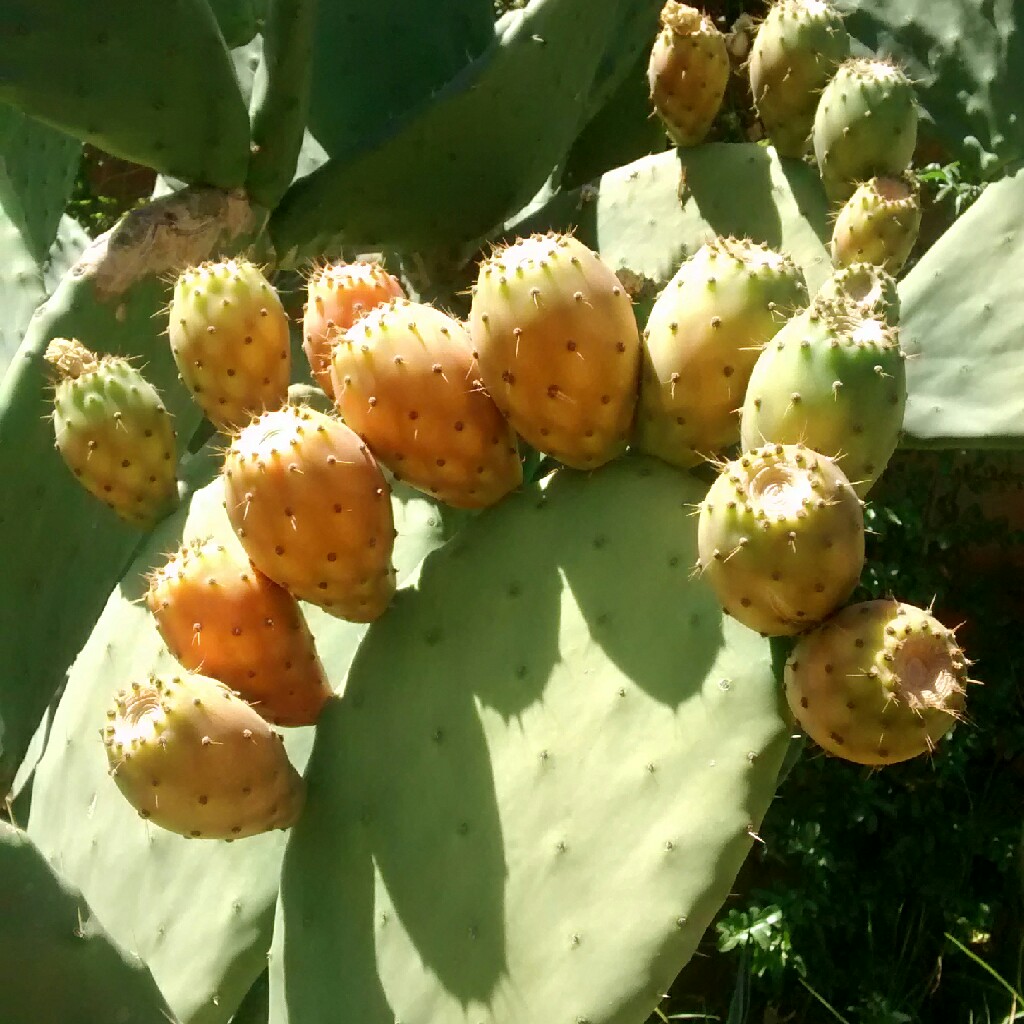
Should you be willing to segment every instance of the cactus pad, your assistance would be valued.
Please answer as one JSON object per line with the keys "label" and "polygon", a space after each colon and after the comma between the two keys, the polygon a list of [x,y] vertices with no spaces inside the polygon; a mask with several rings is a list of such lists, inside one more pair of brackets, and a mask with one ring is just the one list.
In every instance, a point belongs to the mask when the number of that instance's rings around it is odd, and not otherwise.
{"label": "cactus pad", "polygon": [[417,582],[369,632],[351,669],[345,698],[322,716],[309,772],[310,800],[288,843],[271,966],[272,1021],[298,1024],[332,1015],[372,1024],[425,1020],[481,1024],[511,1020],[608,1024],[642,1021],[691,953],[730,887],[773,792],[788,734],[765,640],[722,615],[709,588],[688,576],[697,549],[691,505],[704,491],[697,481],[654,460],[625,458],[589,475],[558,470],[544,488],[534,484],[480,515],[451,543],[424,561]]}

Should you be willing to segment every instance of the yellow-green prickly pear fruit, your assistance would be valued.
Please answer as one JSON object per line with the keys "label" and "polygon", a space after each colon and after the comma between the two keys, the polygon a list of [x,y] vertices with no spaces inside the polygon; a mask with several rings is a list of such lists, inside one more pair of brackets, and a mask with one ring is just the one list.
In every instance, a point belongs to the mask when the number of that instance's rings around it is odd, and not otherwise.
{"label": "yellow-green prickly pear fruit", "polygon": [[906,262],[917,239],[921,224],[920,187],[912,175],[906,174],[899,178],[876,177],[859,185],[854,193],[840,210],[835,222],[831,242],[831,255],[834,266],[843,267],[856,263],[870,263],[880,266],[891,275],[898,275]]}
{"label": "yellow-green prickly pear fruit", "polygon": [[748,627],[768,636],[796,635],[821,621],[847,600],[858,583],[865,557],[862,505],[845,475],[832,460],[801,445],[770,445],[747,452],[725,465],[700,506],[698,525],[698,569],[714,590],[724,610]]}
{"label": "yellow-green prickly pear fruit", "polygon": [[107,715],[108,723],[101,731],[112,776],[120,791],[141,816],[161,827],[188,837],[234,840],[293,825],[304,804],[305,784],[288,759],[281,738],[254,709],[220,682],[201,675],[185,674],[171,678],[153,678],[120,691]]}
{"label": "yellow-green prickly pear fruit", "polygon": [[516,435],[481,384],[468,331],[451,316],[427,304],[398,300],[376,307],[337,340],[332,354],[333,392],[344,422],[366,442],[373,455],[398,478],[456,508],[483,508],[494,504],[523,482]]}
{"label": "yellow-green prickly pear fruit", "polygon": [[278,408],[287,401],[291,356],[288,319],[277,293],[258,266],[245,259],[239,258],[204,263],[184,270],[177,279],[168,313],[170,346],[181,377],[207,418],[222,432],[244,425],[253,417],[266,410]]}
{"label": "yellow-green prickly pear fruit", "polygon": [[854,302],[815,300],[809,308],[791,319],[759,355],[749,381],[741,415],[741,441],[745,451],[768,443],[803,444],[836,460],[862,499],[887,466],[899,440],[907,397],[905,359],[896,330],[880,318],[864,318]]}
{"label": "yellow-green prickly pear fruit", "polygon": [[52,340],[43,356],[59,378],[55,386],[53,418],[56,447],[71,471],[87,491],[109,506],[125,522],[147,530],[177,502],[176,441],[172,419],[155,388],[125,359],[106,356],[99,358],[75,339],[56,338]]}
{"label": "yellow-green prickly pear fruit", "polygon": [[780,155],[799,159],[807,149],[820,92],[840,64],[849,57],[850,41],[840,14],[824,0],[775,0],[758,30],[749,58],[749,78],[755,106],[769,138]]}
{"label": "yellow-green prickly pear fruit", "polygon": [[725,38],[708,16],[695,8],[673,0],[666,0],[660,16],[661,29],[654,43],[649,57],[648,74],[651,102],[672,140],[679,146],[697,146],[705,139],[721,106],[730,73],[730,64]]}
{"label": "yellow-green prickly pear fruit", "polygon": [[717,238],[705,244],[682,266],[658,297],[649,316],[643,338],[641,383],[636,432],[638,447],[680,467],[694,466],[739,441],[739,414],[749,377],[760,351],[794,313],[808,305],[808,294],[802,272],[789,257],[749,240]]}
{"label": "yellow-green prickly pear fruit", "polygon": [[934,751],[937,743],[963,715],[968,663],[953,634],[926,610],[894,600],[876,600],[850,605],[799,639],[785,667],[785,690],[791,710],[810,738],[830,754],[863,765],[889,765]]}
{"label": "yellow-green prickly pear fruit", "polygon": [[484,386],[512,427],[533,447],[576,469],[593,470],[624,452],[632,424],[637,394],[640,340],[631,300],[615,275],[594,252],[570,235],[538,234],[501,248],[481,263],[473,295],[469,321],[472,341]]}

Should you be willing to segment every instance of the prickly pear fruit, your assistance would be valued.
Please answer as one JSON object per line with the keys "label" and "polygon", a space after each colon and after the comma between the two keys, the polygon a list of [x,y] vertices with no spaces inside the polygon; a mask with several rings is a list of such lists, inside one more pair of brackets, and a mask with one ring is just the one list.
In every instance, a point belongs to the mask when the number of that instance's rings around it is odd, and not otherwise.
{"label": "prickly pear fruit", "polygon": [[788,703],[800,724],[814,742],[833,755],[864,765],[891,764],[933,751],[937,742],[963,716],[968,663],[953,634],[926,611],[894,600],[875,600],[848,606],[820,626],[799,639],[785,667],[785,686]]}
{"label": "prickly pear fruit", "polygon": [[651,50],[648,67],[648,80],[651,101],[668,134],[678,146],[692,146],[701,143],[707,135],[722,103],[730,71],[729,57],[725,39],[708,16],[697,9],[673,0],[666,0],[660,16],[661,29]]}
{"label": "prickly pear fruit", "polygon": [[170,346],[182,379],[209,420],[222,432],[245,425],[252,417],[268,409],[276,409],[286,402],[290,371],[290,345],[287,315],[277,294],[257,265],[240,258],[205,263],[185,270],[177,278],[168,312]]}
{"label": "prickly pear fruit", "polygon": [[714,590],[724,610],[748,627],[770,637],[799,634],[827,617],[849,597],[858,583],[865,556],[862,506],[845,475],[832,460],[801,445],[770,445],[749,451],[724,466],[700,507],[698,525],[698,569]]}
{"label": "prickly pear fruit", "polygon": [[53,338],[43,356],[57,375],[52,416],[56,447],[70,470],[87,490],[110,507],[124,522],[147,529],[176,503],[176,440],[172,419],[155,388],[125,358],[98,357],[75,339]]}
{"label": "prickly pear fruit", "polygon": [[877,175],[900,176],[910,164],[916,144],[918,117],[913,88],[905,74],[891,62],[876,59],[854,58],[843,63],[823,90],[816,110],[813,131],[814,152],[826,193],[834,202],[845,202],[853,193],[858,183]]}
{"label": "prickly pear fruit", "polygon": [[832,263],[838,267],[863,262],[876,264],[892,275],[897,275],[904,266],[916,241],[921,223],[920,188],[915,178],[907,173],[900,178],[876,177],[859,185],[837,216],[831,240]]}
{"label": "prickly pear fruit", "polygon": [[271,723],[282,727],[314,724],[331,693],[308,626],[294,597],[257,570],[232,537],[227,544],[211,539],[184,546],[150,575],[146,602],[171,653],[187,669],[200,672],[227,685]]}
{"label": "prickly pear fruit", "polygon": [[836,460],[862,499],[885,468],[898,443],[906,400],[905,355],[900,348],[896,330],[878,319],[860,319],[854,306],[829,305],[815,301],[808,310],[791,319],[760,354],[749,381],[741,417],[741,437],[744,450],[770,443],[803,444]]}
{"label": "prickly pear fruit", "polygon": [[640,338],[630,299],[614,274],[597,255],[570,235],[535,235],[506,246],[481,263],[470,312],[471,334],[484,386],[513,427],[530,445],[574,468],[593,470],[625,451],[636,401]]}
{"label": "prickly pear fruit", "polygon": [[165,829],[190,837],[234,840],[293,825],[298,818],[305,799],[305,783],[289,761],[281,739],[254,709],[220,682],[201,675],[185,674],[172,678],[155,677],[120,691],[107,715],[108,723],[101,731],[112,777],[123,795],[142,817]]}
{"label": "prickly pear fruit", "polygon": [[223,467],[226,509],[231,525],[252,562],[267,576],[296,596],[346,620],[368,622],[382,615],[395,591],[395,571],[391,563],[395,532],[388,484],[365,443],[346,424],[307,407],[292,406],[265,413],[248,424],[233,439]]}
{"label": "prickly pear fruit", "polygon": [[837,67],[849,57],[850,41],[840,14],[823,0],[775,0],[757,32],[749,60],[750,85],[756,109],[768,136],[781,156],[800,158],[807,148],[820,93]]}
{"label": "prickly pear fruit", "polygon": [[459,508],[481,508],[494,504],[523,481],[516,435],[482,387],[468,332],[458,321],[430,305],[394,300],[389,305],[376,307],[340,338],[333,351],[334,394],[343,419],[367,443],[374,456],[398,478]]}
{"label": "prickly pear fruit", "polygon": [[378,263],[361,262],[339,263],[315,268],[307,281],[307,301],[304,308],[303,329],[303,345],[314,379],[329,397],[334,398],[330,361],[332,348],[339,337],[361,317],[378,305],[405,296],[401,284]]}
{"label": "prickly pear fruit", "polygon": [[643,335],[641,383],[636,438],[640,448],[680,467],[693,466],[739,440],[739,413],[749,376],[762,346],[775,335],[789,317],[808,304],[807,290],[801,270],[788,257],[753,242],[721,237],[706,244],[682,265],[655,302]]}
{"label": "prickly pear fruit", "polygon": [[822,285],[813,300],[820,306],[829,305],[852,306],[859,316],[880,319],[894,327],[898,325],[900,313],[900,301],[896,281],[885,269],[873,263],[853,263],[835,270]]}

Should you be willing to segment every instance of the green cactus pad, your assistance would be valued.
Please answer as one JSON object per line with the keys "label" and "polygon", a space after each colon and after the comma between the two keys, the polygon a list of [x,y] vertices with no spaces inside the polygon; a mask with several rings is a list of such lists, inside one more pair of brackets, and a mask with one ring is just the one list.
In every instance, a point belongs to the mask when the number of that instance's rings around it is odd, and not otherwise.
{"label": "green cactus pad", "polygon": [[0,898],[4,910],[0,917],[0,945],[9,952],[0,959],[0,986],[5,1024],[94,1024],[98,1021],[117,1021],[121,1024],[152,1024],[160,1020],[174,1021],[146,966],[111,939],[81,893],[68,884],[22,831],[0,820]]}
{"label": "green cactus pad", "polygon": [[[271,1021],[278,1024],[340,1019],[379,1024],[407,1021],[632,1024],[645,1018],[690,955],[728,892],[772,795],[788,739],[767,641],[722,616],[711,590],[689,576],[696,553],[696,504],[705,490],[694,478],[650,460],[626,458],[589,475],[560,471],[481,514],[460,536],[423,562],[417,581],[369,631],[354,661],[344,699],[322,716],[308,774],[309,802],[288,843],[271,962]],[[642,509],[643,530],[629,528]]]}
{"label": "green cactus pad", "polygon": [[906,399],[905,353],[901,349],[894,330],[880,320],[862,318],[855,306],[833,306],[816,301],[809,309],[790,320],[760,354],[751,375],[741,415],[742,448],[748,451],[766,444],[803,444],[835,460],[862,499],[885,469],[898,443]]}
{"label": "green cactus pad", "polygon": [[[533,197],[564,153],[579,126],[581,99],[598,79],[609,42],[629,49],[649,31],[652,0],[626,5],[609,0],[593,0],[582,19],[575,0],[535,0],[525,10],[510,12],[489,47],[439,90],[428,105],[343,143],[323,143],[326,133],[318,130],[317,102],[330,102],[337,111],[336,90],[323,94],[314,78],[311,129],[332,157],[325,165],[293,184],[272,217],[272,234],[277,250],[285,264],[332,248],[338,244],[430,249],[470,240],[491,231]],[[394,60],[389,48],[383,59]]]}
{"label": "green cactus pad", "polygon": [[1019,270],[1024,260],[1024,170],[988,187],[978,201],[929,249],[901,283],[902,316],[901,341],[908,354],[907,373],[909,393],[905,426],[905,443],[914,447],[981,448],[1024,446],[1024,360],[1021,353],[1020,330],[1024,293]]}
{"label": "green cactus pad", "polygon": [[90,237],[77,220],[65,214],[59,222],[56,235],[52,242],[47,259],[42,268],[43,280],[46,296],[51,295],[71,268],[81,257],[91,242]]}
{"label": "green cactus pad", "polygon": [[20,225],[33,258],[40,264],[45,262],[69,197],[81,157],[81,145],[79,141],[0,102],[0,177],[7,179],[0,188],[5,208],[9,189],[16,197],[24,219]]}
{"label": "green cactus pad", "polygon": [[24,216],[21,206],[5,178],[0,173],[0,309],[4,310],[0,322],[0,379],[1,381],[22,342],[25,331],[35,310],[45,297],[45,286],[41,269],[33,255],[24,228]]}
{"label": "green cactus pad", "polygon": [[[252,154],[246,182],[248,191],[255,201],[269,208],[275,207],[294,177],[308,113],[312,67],[312,56],[317,5],[315,0],[267,0],[268,16],[262,28],[262,56],[255,75],[250,102],[252,129]],[[372,4],[358,7],[376,7]]]}
{"label": "green cactus pad", "polygon": [[[35,781],[28,828],[35,842],[85,894],[113,936],[144,959],[182,1024],[225,1024],[265,965],[285,834],[278,832],[228,844],[213,840],[190,840],[151,825],[138,816],[109,777],[99,729],[106,723],[106,708],[115,693],[133,679],[176,670],[142,601],[146,572],[163,563],[166,553],[188,540],[211,536],[236,543],[224,513],[221,480],[205,484],[217,470],[215,449],[207,449],[191,463],[188,482],[205,483],[189,503],[152,533],[113,593],[70,674]],[[430,500],[401,487],[393,503],[400,535],[394,554],[401,579],[409,580],[424,554],[444,541],[466,516],[451,517]],[[333,683],[339,690],[365,627],[339,621],[310,606],[303,608]],[[312,728],[285,730],[285,744],[292,762],[301,770],[311,747]]]}
{"label": "green cactus pad", "polygon": [[789,255],[803,272],[810,290],[816,290],[832,271],[824,240],[828,238],[827,205],[816,173],[804,165],[781,161],[772,150],[754,144],[714,143],[685,150],[671,150],[649,156],[604,174],[596,185],[556,195],[552,200],[508,227],[503,237],[524,236],[535,231],[575,229],[577,238],[600,253],[602,260],[615,270],[638,304],[637,315],[643,323],[654,298],[688,257],[718,234],[750,239]]}
{"label": "green cactus pad", "polygon": [[886,52],[898,60],[912,81],[925,115],[921,128],[930,142],[938,144],[949,157],[963,160],[969,168],[991,178],[998,174],[1000,168],[1024,155],[1024,73],[1024,34],[1021,30],[1020,11],[1012,4],[988,4],[970,0],[833,0],[845,16],[849,32],[872,52]]}
{"label": "green cactus pad", "polygon": [[[201,415],[177,379],[177,371],[157,313],[168,297],[162,277],[181,263],[204,259],[217,247],[241,244],[258,223],[246,201],[236,196],[206,190],[177,193],[129,215],[110,234],[90,247],[33,319],[23,343],[0,385],[0,437],[17,437],[17,444],[0,444],[0,473],[7,482],[0,492],[0,547],[21,553],[5,564],[7,585],[0,590],[0,615],[20,628],[0,631],[0,774],[0,794],[5,794],[37,724],[138,542],[138,532],[122,523],[80,487],[55,452],[49,414],[53,394],[42,355],[52,337],[71,337],[108,354],[142,357],[147,378],[161,393],[183,441],[191,436]],[[52,587],[53,566],[61,566],[62,586]]]}
{"label": "green cactus pad", "polygon": [[195,183],[230,188],[243,184],[249,152],[249,122],[220,31],[206,0],[134,0],[127,4],[83,5],[76,0],[51,0],[44,4],[4,4],[0,11],[0,34],[5,40],[0,99],[19,109],[105,151]]}

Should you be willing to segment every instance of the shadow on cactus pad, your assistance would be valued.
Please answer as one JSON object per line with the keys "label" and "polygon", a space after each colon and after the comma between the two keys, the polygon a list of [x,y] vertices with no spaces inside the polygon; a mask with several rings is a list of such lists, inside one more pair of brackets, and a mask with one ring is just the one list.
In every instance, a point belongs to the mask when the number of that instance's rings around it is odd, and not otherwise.
{"label": "shadow on cactus pad", "polygon": [[335,1015],[369,1024],[411,1020],[626,1024],[643,1018],[690,955],[732,883],[774,790],[788,735],[766,640],[721,615],[711,590],[688,574],[696,555],[696,520],[690,512],[705,490],[693,477],[647,460],[626,457],[590,474],[561,470],[476,517],[455,540],[426,558],[418,580],[368,632],[353,662],[344,698],[321,717],[309,770],[308,807],[288,842],[271,959],[272,1021],[302,1024]]}

